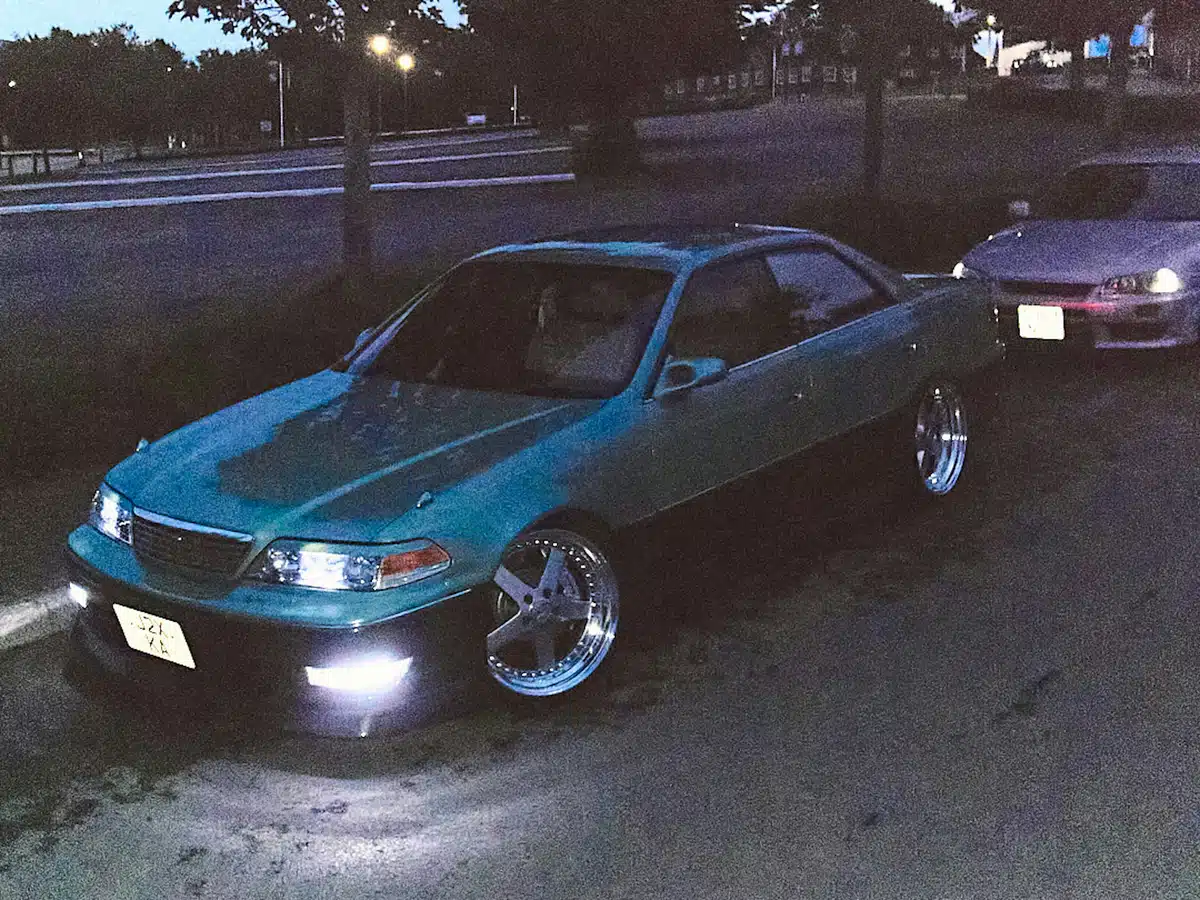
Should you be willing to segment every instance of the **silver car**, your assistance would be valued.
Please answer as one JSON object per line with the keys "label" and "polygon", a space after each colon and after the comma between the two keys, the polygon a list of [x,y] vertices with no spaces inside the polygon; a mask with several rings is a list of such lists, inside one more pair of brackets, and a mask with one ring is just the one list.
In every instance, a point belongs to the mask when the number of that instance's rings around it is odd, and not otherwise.
{"label": "silver car", "polygon": [[1097,157],[1067,170],[1039,201],[1010,203],[1010,211],[1019,222],[972,249],[956,268],[956,275],[979,274],[998,283],[997,301],[1003,338],[1010,343],[1073,343],[1098,348],[1163,348],[1196,342],[1200,333],[1200,151],[1181,149],[1125,152]]}

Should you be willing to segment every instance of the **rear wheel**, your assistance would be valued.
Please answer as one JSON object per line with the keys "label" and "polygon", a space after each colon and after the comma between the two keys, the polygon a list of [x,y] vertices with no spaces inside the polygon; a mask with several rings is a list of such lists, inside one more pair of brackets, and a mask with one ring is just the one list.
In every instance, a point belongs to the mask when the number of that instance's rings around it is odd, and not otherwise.
{"label": "rear wheel", "polygon": [[616,636],[619,608],[619,590],[614,570],[599,544],[584,535],[565,529],[540,529],[519,536],[506,551],[494,578],[495,591],[490,595],[495,628],[487,635],[488,669],[499,685],[517,694],[532,697],[545,697],[563,693],[581,684],[593,674],[608,653]]}
{"label": "rear wheel", "polygon": [[950,494],[959,484],[966,466],[969,434],[966,406],[961,391],[950,381],[938,380],[927,385],[916,405],[910,441],[911,460],[915,469],[917,489],[926,496],[941,497]]}

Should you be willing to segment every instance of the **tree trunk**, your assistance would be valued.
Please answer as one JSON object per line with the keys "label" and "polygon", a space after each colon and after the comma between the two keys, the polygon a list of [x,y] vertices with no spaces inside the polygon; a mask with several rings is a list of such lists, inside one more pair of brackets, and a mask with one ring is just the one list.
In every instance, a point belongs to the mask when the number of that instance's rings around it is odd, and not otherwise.
{"label": "tree trunk", "polygon": [[1106,143],[1109,147],[1116,148],[1121,144],[1124,127],[1127,87],[1130,70],[1130,55],[1129,50],[1132,26],[1122,22],[1112,33],[1110,39],[1110,57],[1111,63],[1105,95],[1104,112],[1104,134]]}
{"label": "tree trunk", "polygon": [[365,44],[367,37],[361,9],[354,3],[346,4],[345,39],[349,71],[345,83],[343,98],[344,144],[343,249],[343,264],[348,296],[358,300],[366,288],[371,270],[372,252],[371,179],[369,152],[370,144],[370,95],[365,67],[366,55]]}
{"label": "tree trunk", "polygon": [[1083,119],[1088,113],[1090,106],[1086,92],[1087,78],[1086,60],[1084,58],[1084,48],[1087,38],[1083,32],[1071,29],[1066,32],[1065,39],[1072,53],[1071,60],[1067,67],[1068,87],[1065,103],[1065,109],[1073,119]]}
{"label": "tree trunk", "polygon": [[890,46],[878,33],[864,49],[863,58],[864,67],[863,82],[865,109],[863,152],[862,192],[866,199],[875,200],[881,196],[882,186],[885,119],[884,93]]}

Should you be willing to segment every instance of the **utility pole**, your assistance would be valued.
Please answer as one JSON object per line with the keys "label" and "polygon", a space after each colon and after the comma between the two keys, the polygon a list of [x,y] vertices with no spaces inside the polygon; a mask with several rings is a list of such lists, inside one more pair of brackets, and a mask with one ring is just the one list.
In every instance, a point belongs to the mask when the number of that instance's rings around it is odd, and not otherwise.
{"label": "utility pole", "polygon": [[285,116],[284,93],[284,65],[281,58],[278,62],[278,91],[279,113],[279,145],[282,150],[285,146]]}

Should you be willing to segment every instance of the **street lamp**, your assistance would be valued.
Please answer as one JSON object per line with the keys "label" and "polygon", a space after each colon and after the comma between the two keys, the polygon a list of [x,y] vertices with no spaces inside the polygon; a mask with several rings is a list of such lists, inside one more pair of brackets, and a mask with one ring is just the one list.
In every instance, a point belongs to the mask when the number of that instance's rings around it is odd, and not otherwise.
{"label": "street lamp", "polygon": [[18,86],[16,80],[10,80],[7,85],[9,89],[14,89]]}
{"label": "street lamp", "polygon": [[409,73],[415,68],[415,59],[412,53],[404,52],[397,57],[396,64],[401,71],[403,75],[404,113],[403,122],[403,131],[407,133],[409,124],[409,96],[408,81]]}
{"label": "street lamp", "polygon": [[387,35],[381,34],[375,34],[370,39],[370,48],[373,53],[380,57],[384,56],[390,51],[391,45],[390,39]]}

